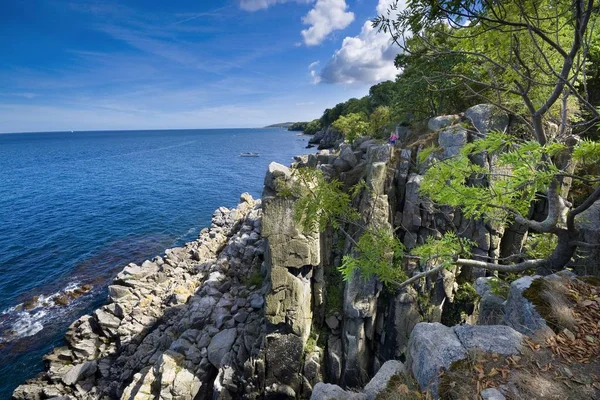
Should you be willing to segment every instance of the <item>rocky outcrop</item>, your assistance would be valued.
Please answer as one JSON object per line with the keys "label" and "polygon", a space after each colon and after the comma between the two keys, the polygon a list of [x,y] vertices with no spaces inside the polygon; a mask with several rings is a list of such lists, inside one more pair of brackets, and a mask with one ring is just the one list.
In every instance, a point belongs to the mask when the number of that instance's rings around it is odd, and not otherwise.
{"label": "rocky outcrop", "polygon": [[309,141],[309,144],[317,144],[319,149],[330,149],[335,147],[343,142],[343,136],[337,131],[331,127],[318,131]]}
{"label": "rocky outcrop", "polygon": [[258,300],[263,298],[262,286],[247,283],[251,276],[259,275],[265,247],[260,235],[261,225],[261,203],[245,193],[238,208],[233,209],[219,208],[213,216],[211,228],[202,231],[198,240],[166,251],[164,257],[157,257],[140,265],[130,264],[119,273],[110,287],[108,304],[73,323],[66,336],[67,346],[57,348],[45,358],[49,368],[41,377],[18,387],[13,396],[17,399],[40,399],[62,396],[72,399],[120,398],[125,399],[174,399],[231,398],[261,384],[261,364],[254,361],[263,347],[264,310]]}
{"label": "rocky outcrop", "polygon": [[[576,224],[577,228],[580,232],[581,240],[586,243],[600,243],[600,201],[596,201],[592,206],[576,218]],[[600,267],[598,261],[600,258],[600,247],[596,246],[582,248],[579,251],[576,270],[580,275],[587,275],[600,276]]]}
{"label": "rocky outcrop", "polygon": [[470,351],[474,350],[505,355],[517,354],[522,346],[523,336],[518,332],[507,326],[471,326],[467,325],[452,327],[447,327],[438,323],[420,323],[415,326],[410,339],[407,366],[422,389],[430,390],[435,398],[437,396],[440,373],[449,368],[456,361],[466,358]]}
{"label": "rocky outcrop", "polygon": [[[503,289],[482,271],[456,267],[424,278],[401,290],[386,289],[376,278],[353,275],[344,280],[338,270],[344,256],[352,252],[361,227],[345,222],[341,230],[329,228],[305,231],[295,218],[296,199],[291,191],[280,191],[288,184],[297,184],[293,169],[271,162],[266,173],[262,202],[245,195],[236,209],[220,208],[215,212],[210,229],[203,230],[198,240],[138,265],[128,264],[109,287],[109,303],[74,323],[67,334],[67,346],[58,348],[46,357],[49,369],[43,376],[16,389],[16,399],[42,399],[64,395],[76,399],[120,398],[125,399],[323,399],[338,398],[375,399],[395,375],[412,374],[422,388],[437,393],[439,374],[474,350],[507,355],[518,353],[523,335],[549,328],[523,293],[534,278],[522,278]],[[484,221],[465,218],[460,210],[434,204],[420,194],[420,187],[429,162],[458,155],[464,146],[496,129],[505,130],[509,118],[489,105],[479,105],[461,115],[438,117],[428,122],[439,149],[420,165],[417,161],[421,147],[399,148],[365,137],[352,144],[342,144],[330,129],[312,138],[338,147],[295,158],[293,168],[318,168],[326,178],[337,179],[345,190],[360,182],[362,188],[351,201],[362,218],[360,225],[394,232],[409,250],[431,237],[440,237],[451,229],[474,242],[473,257],[496,261],[504,243],[504,229]],[[476,292],[467,318],[456,311],[459,291],[474,283]],[[407,257],[402,268],[409,277],[430,267]],[[589,238],[595,237],[594,224],[579,219],[578,224]],[[494,159],[479,153],[475,160],[487,168],[495,168]],[[450,325],[476,322],[480,325],[443,326],[440,320]],[[462,320],[453,322],[456,313]]]}

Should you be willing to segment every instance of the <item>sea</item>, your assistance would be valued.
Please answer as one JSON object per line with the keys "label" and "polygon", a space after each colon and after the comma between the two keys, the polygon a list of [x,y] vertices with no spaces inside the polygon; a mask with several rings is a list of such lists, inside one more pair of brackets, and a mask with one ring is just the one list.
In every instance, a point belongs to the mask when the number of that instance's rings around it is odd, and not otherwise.
{"label": "sea", "polygon": [[[130,262],[140,263],[163,253],[165,249],[196,239],[201,229],[209,225],[214,210],[221,206],[234,207],[243,191],[260,198],[266,168],[271,161],[289,165],[294,155],[307,153],[308,137],[280,129],[229,129],[225,130],[173,130],[0,134],[0,400],[9,399],[15,387],[43,371],[42,356],[61,343],[68,326],[79,317],[106,303],[108,284],[120,270]],[[240,157],[241,152],[257,152],[259,157]]]}

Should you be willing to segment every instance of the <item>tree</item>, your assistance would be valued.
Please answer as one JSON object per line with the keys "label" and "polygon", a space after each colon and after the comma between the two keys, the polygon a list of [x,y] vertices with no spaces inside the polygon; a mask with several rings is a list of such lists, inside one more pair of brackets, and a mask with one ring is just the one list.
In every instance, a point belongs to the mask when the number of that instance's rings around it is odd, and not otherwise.
{"label": "tree", "polygon": [[371,107],[372,111],[376,109],[380,106],[391,106],[395,103],[396,97],[396,87],[395,82],[391,81],[385,81],[371,87],[369,91],[369,95]]}
{"label": "tree", "polygon": [[371,131],[375,137],[380,138],[384,138],[389,131],[391,127],[391,111],[390,107],[384,106],[379,106],[372,112],[369,118],[370,122],[370,127]]}
{"label": "tree", "polygon": [[[463,258],[456,254],[436,267],[441,268],[448,263],[484,268],[497,271],[520,271],[541,267],[559,270],[567,265],[578,247],[590,245],[581,242],[574,219],[600,198],[600,188],[596,177],[574,176],[571,171],[576,163],[600,161],[598,143],[583,141],[569,134],[572,127],[588,127],[600,120],[600,115],[587,96],[588,56],[598,43],[596,27],[598,8],[595,0],[552,1],[510,0],[501,2],[448,0],[413,0],[403,12],[397,12],[397,1],[386,14],[373,21],[382,31],[391,33],[393,39],[410,56],[411,47],[405,44],[418,43],[430,60],[461,57],[459,61],[448,71],[432,71],[429,79],[446,79],[458,82],[474,96],[494,104],[522,121],[534,137],[534,141],[495,134],[466,147],[462,154],[454,159],[435,163],[429,168],[423,183],[423,191],[436,202],[459,207],[468,216],[503,222],[514,221],[531,231],[555,238],[556,245],[548,256],[505,265]],[[481,152],[495,153],[508,172],[504,175],[479,167],[471,162],[469,157]],[[593,186],[591,194],[576,205],[566,200],[571,178]],[[528,211],[533,201],[545,201],[548,212],[543,222],[528,219]],[[547,122],[558,122],[559,130],[552,136],[547,131]],[[480,184],[469,183],[473,175],[485,177]],[[582,108],[590,114],[589,121],[580,121]],[[431,241],[428,248],[439,248],[439,242]],[[422,254],[433,254],[424,247]],[[440,269],[433,269],[423,274],[433,273]],[[405,40],[409,33],[413,39]]]}
{"label": "tree", "polygon": [[343,115],[338,118],[332,125],[335,129],[342,133],[348,142],[353,143],[357,138],[366,134],[369,127],[368,123],[363,115],[358,113],[352,113],[345,116]]}
{"label": "tree", "polygon": [[[448,72],[436,72],[437,78],[457,80],[474,95],[498,106],[521,118],[542,145],[549,141],[543,121],[554,119],[560,123],[560,133],[566,132],[582,106],[593,116],[584,126],[600,120],[600,115],[581,91],[585,86],[587,65],[586,56],[597,38],[594,30],[598,14],[598,6],[595,0],[541,0],[509,0],[500,2],[461,0],[413,0],[403,12],[397,12],[398,4],[396,0],[387,13],[376,18],[373,23],[381,30],[390,33],[393,39],[409,55],[406,36],[412,34],[412,41],[418,41],[432,60],[449,56],[460,56],[464,61]],[[447,30],[437,29],[436,33],[450,40],[433,41],[427,33],[441,24],[448,26]]]}
{"label": "tree", "polygon": [[313,135],[318,132],[321,128],[321,123],[319,119],[316,119],[312,121],[307,123],[304,129],[304,133],[309,135]]}

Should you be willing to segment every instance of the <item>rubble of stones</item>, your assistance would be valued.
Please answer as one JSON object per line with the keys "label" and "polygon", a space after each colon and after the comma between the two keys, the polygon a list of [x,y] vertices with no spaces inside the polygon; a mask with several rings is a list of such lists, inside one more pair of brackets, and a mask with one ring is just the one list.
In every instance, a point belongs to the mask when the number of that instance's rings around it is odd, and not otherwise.
{"label": "rubble of stones", "polygon": [[223,399],[244,390],[255,391],[254,385],[260,385],[262,364],[254,361],[263,346],[264,308],[264,285],[247,286],[246,282],[251,275],[259,273],[264,257],[265,245],[261,237],[261,202],[244,193],[238,207],[233,209],[219,208],[213,216],[211,229],[203,229],[198,239],[181,247],[167,250],[163,257],[157,257],[140,265],[130,264],[119,273],[110,287],[108,304],[72,324],[66,335],[67,346],[57,348],[44,358],[49,368],[41,376],[18,387],[12,398],[29,400],[46,399],[213,399],[213,393],[223,393]]}

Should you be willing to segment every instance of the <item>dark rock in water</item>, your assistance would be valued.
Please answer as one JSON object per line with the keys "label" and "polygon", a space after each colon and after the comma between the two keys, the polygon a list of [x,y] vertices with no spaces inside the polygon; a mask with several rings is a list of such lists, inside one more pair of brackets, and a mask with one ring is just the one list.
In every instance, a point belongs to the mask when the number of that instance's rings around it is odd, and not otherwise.
{"label": "dark rock in water", "polygon": [[69,301],[69,297],[66,295],[62,294],[54,297],[53,300],[55,304],[60,306],[64,306],[68,305]]}
{"label": "dark rock in water", "polygon": [[26,310],[31,310],[37,307],[38,299],[39,301],[39,296],[34,296],[33,298],[26,300],[23,304],[23,308]]}
{"label": "dark rock in water", "polygon": [[315,146],[311,144],[309,144],[304,148],[311,149],[309,148],[314,148]]}

